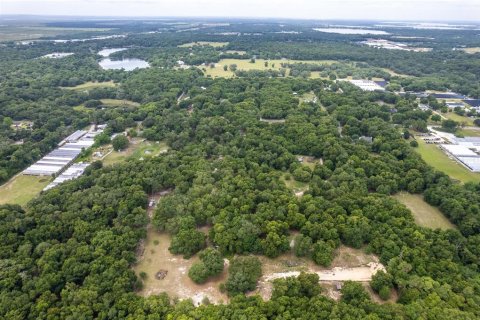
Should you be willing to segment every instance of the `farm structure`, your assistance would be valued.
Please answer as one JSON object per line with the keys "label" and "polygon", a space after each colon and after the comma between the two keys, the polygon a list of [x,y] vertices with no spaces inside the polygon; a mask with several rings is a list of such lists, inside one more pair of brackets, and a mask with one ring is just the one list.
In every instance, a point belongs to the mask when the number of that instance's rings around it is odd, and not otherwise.
{"label": "farm structure", "polygon": [[469,169],[474,172],[480,172],[480,138],[475,138],[472,137],[468,138],[458,139],[456,142],[459,144],[443,144],[439,147],[443,150],[448,154],[454,157],[457,161],[461,163]]}
{"label": "farm structure", "polygon": [[70,180],[75,179],[82,175],[85,170],[89,165],[88,163],[78,163],[74,164],[68,168],[63,172],[54,180],[43,189],[45,191],[55,187],[60,184],[66,181]]}
{"label": "farm structure", "polygon": [[91,130],[90,132],[79,130],[75,132],[59,143],[59,147],[45,156],[22,172],[26,175],[45,176],[56,176],[71,164],[80,154],[84,150],[90,147],[94,144],[94,137],[103,131],[104,126]]}

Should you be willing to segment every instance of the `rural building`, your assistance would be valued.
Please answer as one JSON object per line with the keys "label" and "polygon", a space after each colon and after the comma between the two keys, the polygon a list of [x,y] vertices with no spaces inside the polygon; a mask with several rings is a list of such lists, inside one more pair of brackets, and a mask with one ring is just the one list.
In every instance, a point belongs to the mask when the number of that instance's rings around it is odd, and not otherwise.
{"label": "rural building", "polygon": [[53,181],[43,189],[45,191],[57,186],[65,181],[71,180],[77,178],[82,175],[84,171],[89,165],[88,163],[76,163],[71,166],[62,173]]}
{"label": "rural building", "polygon": [[[453,156],[456,160],[465,166],[469,169],[474,172],[480,172],[480,157],[477,150],[479,149],[474,148],[464,145],[450,145],[444,144],[440,146],[442,150],[446,151],[449,155]],[[477,152],[475,152],[472,150],[476,150]]]}
{"label": "rural building", "polygon": [[26,175],[47,176],[57,175],[74,161],[84,149],[87,149],[94,144],[94,137],[103,131],[103,129],[97,129],[97,130],[89,132],[81,130],[75,132],[66,138],[60,143],[58,148],[49,153],[41,159],[22,172]]}

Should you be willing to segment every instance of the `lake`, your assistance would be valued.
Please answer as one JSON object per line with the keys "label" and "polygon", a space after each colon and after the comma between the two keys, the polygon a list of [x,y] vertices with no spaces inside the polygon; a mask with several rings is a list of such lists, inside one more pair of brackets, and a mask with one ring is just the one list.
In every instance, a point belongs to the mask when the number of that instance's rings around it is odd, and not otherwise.
{"label": "lake", "polygon": [[350,28],[314,28],[313,30],[321,32],[332,33],[344,34],[357,35],[357,34],[362,35],[368,34],[377,35],[386,35],[390,34],[386,32],[381,30],[358,29]]}
{"label": "lake", "polygon": [[98,52],[98,54],[104,57],[108,57],[112,54],[118,52],[126,50],[128,48],[106,48]]}
{"label": "lake", "polygon": [[137,69],[147,68],[150,66],[149,63],[143,60],[132,58],[134,59],[113,60],[106,58],[107,59],[102,59],[99,63],[102,69],[109,70],[114,69],[118,69],[118,70],[122,69],[126,71],[131,71]]}

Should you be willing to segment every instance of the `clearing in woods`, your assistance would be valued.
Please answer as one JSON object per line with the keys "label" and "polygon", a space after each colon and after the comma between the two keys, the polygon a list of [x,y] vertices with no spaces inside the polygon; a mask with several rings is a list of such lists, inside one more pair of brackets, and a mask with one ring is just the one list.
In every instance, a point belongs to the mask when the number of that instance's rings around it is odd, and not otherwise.
{"label": "clearing in woods", "polygon": [[131,139],[129,146],[126,150],[120,151],[113,151],[110,149],[111,152],[103,159],[103,165],[110,165],[127,160],[129,158],[139,159],[144,158],[156,156],[168,150],[168,147],[165,142],[155,142],[147,141],[139,138]]}
{"label": "clearing in woods", "polygon": [[79,91],[86,91],[91,90],[97,88],[108,88],[108,87],[112,88],[116,86],[117,84],[112,81],[98,82],[92,82],[90,81],[76,86],[70,87],[62,87],[60,88],[65,89]]}
{"label": "clearing in woods", "polygon": [[[188,276],[188,271],[193,263],[199,260],[197,255],[187,260],[181,256],[171,254],[168,249],[172,238],[168,234],[158,232],[149,227],[147,233],[147,240],[141,245],[137,255],[138,262],[133,268],[136,274],[141,278],[140,274],[145,273],[142,290],[137,293],[142,296],[156,295],[165,292],[171,297],[177,297],[181,299],[192,299],[195,305],[199,305],[206,297],[211,302],[216,304],[228,301],[228,297],[219,291],[219,285],[227,280],[229,262],[225,261],[225,267],[222,274],[201,285],[195,284]],[[297,276],[302,272],[317,273],[320,278],[321,285],[326,287],[332,286],[336,283],[349,280],[368,283],[376,272],[385,269],[376,256],[365,253],[361,250],[342,246],[336,250],[336,256],[332,263],[331,268],[327,269],[316,265],[309,259],[296,257],[291,251],[273,259],[262,256],[258,256],[262,264],[262,276],[259,280],[256,290],[252,291],[249,295],[259,294],[264,300],[270,299],[273,287],[272,283],[274,279]],[[330,292],[326,293],[333,298],[339,298],[339,292]],[[154,276],[160,271],[166,276],[162,279],[158,279]]]}
{"label": "clearing in woods", "polygon": [[100,99],[100,102],[101,100],[103,106],[110,107],[124,106],[133,107],[137,107],[141,105],[139,103],[128,100],[116,99]]}
{"label": "clearing in woods", "polygon": [[47,186],[51,179],[50,177],[29,176],[20,174],[14,177],[0,187],[0,204],[18,204],[23,206],[36,196]]}
{"label": "clearing in woods", "polygon": [[196,46],[211,46],[215,48],[218,48],[226,46],[230,43],[228,42],[215,42],[203,41],[199,41],[197,42],[193,42],[180,45],[177,47],[186,48],[190,48]]}
{"label": "clearing in woods", "polygon": [[469,48],[464,48],[460,49],[467,53],[471,54],[480,53],[480,47],[473,47]]}
{"label": "clearing in woods", "polygon": [[[329,269],[316,265],[311,259],[296,257],[291,251],[273,259],[262,256],[258,256],[262,264],[262,276],[259,281],[257,288],[252,294],[258,294],[265,300],[270,299],[273,287],[272,280],[294,276],[298,276],[300,272],[315,273],[319,275],[321,286],[333,288],[333,284],[349,280],[368,283],[373,275],[380,270],[385,270],[385,268],[379,261],[375,255],[367,254],[363,251],[359,249],[355,249],[344,246],[340,246],[335,253],[335,257]],[[339,292],[327,290],[326,294],[332,298],[337,299],[341,296]]]}
{"label": "clearing in woods", "polygon": [[434,229],[439,228],[443,230],[455,229],[455,226],[436,208],[430,205],[424,201],[422,196],[417,194],[410,194],[405,192],[401,192],[393,196],[394,198],[406,206],[412,213],[417,224],[421,226]]}
{"label": "clearing in woods", "polygon": [[[227,275],[226,266],[222,274],[210,280],[204,284],[199,285],[193,282],[188,276],[188,271],[193,263],[198,262],[198,255],[186,260],[180,255],[172,255],[168,249],[170,245],[171,239],[170,235],[157,232],[150,227],[147,232],[147,238],[145,242],[144,251],[138,259],[139,261],[134,267],[135,273],[139,276],[141,272],[146,272],[146,277],[143,281],[143,288],[138,294],[145,296],[156,295],[165,291],[171,298],[190,299],[198,306],[206,296],[211,302],[216,304],[228,301],[228,297],[219,291],[219,285],[226,281]],[[158,271],[166,271],[166,276],[159,280],[155,276]]]}
{"label": "clearing in woods", "polygon": [[[204,72],[206,76],[231,78],[235,75],[229,68],[225,72],[224,67],[226,64],[229,67],[234,64],[237,65],[237,70],[247,71],[254,70],[264,71],[269,70],[274,70],[278,71],[282,68],[282,64],[302,63],[319,64],[332,64],[338,61],[330,60],[314,60],[310,61],[304,60],[292,60],[280,59],[272,60],[256,59],[254,63],[247,59],[221,59],[218,63],[214,64],[214,69],[207,65],[207,66],[202,67],[206,70]],[[287,68],[287,75],[289,74],[289,70]],[[264,64],[267,63],[267,66]]]}

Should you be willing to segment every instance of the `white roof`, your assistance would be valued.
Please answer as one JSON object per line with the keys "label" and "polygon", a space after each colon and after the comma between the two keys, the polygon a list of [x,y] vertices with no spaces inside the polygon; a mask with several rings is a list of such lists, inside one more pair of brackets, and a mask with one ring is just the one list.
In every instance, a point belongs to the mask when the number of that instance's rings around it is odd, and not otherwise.
{"label": "white roof", "polygon": [[476,153],[471,150],[466,146],[462,145],[454,145],[442,144],[441,146],[446,150],[455,156],[459,157],[462,156],[474,156],[472,157],[478,156]]}

